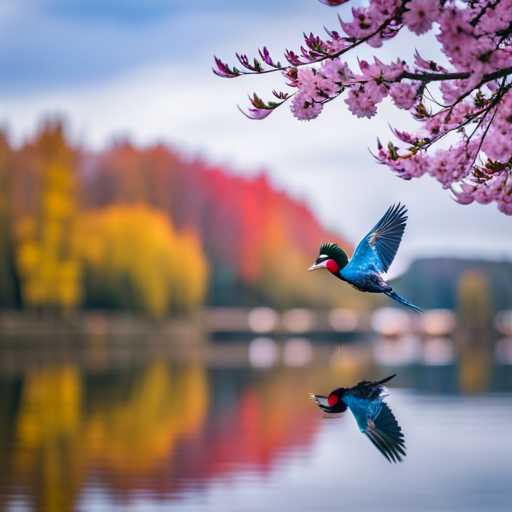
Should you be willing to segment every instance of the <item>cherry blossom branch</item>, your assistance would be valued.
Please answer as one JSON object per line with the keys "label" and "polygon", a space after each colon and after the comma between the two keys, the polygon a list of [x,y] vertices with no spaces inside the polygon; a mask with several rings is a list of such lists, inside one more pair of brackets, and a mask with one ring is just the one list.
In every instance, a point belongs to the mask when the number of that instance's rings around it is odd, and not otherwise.
{"label": "cherry blossom branch", "polygon": [[[412,73],[405,70],[399,77],[397,81],[401,81],[403,79],[407,79],[425,82],[452,80],[459,80],[468,79],[472,76],[470,72],[451,73]],[[504,69],[500,70],[484,75],[479,85],[482,85],[490,81],[505,77],[512,74],[512,66]]]}
{"label": "cherry blossom branch", "polygon": [[[293,93],[272,91],[277,100],[265,102],[256,93],[249,97],[252,107],[243,114],[252,119],[263,119],[289,100],[290,110],[297,119],[307,121],[318,118],[326,104],[343,95],[350,112],[360,118],[372,118],[377,112],[377,105],[389,96],[396,107],[409,111],[422,128],[416,134],[392,130],[403,148],[390,142],[385,149],[379,141],[377,159],[405,180],[429,174],[454,193],[456,200],[464,204],[476,201],[484,204],[495,202],[499,210],[512,216],[512,141],[512,86],[512,0],[484,0],[461,2],[454,0],[369,0],[369,4],[352,9],[353,19],[347,22],[338,17],[343,34],[325,29],[330,39],[324,40],[314,34],[304,35],[305,45],[297,53],[285,50],[286,65],[273,61],[266,47],[259,51],[260,60],[249,61],[246,55],[236,55],[243,69],[231,68],[216,57],[214,73],[225,78],[280,71]],[[438,27],[436,38],[452,69],[447,69],[432,60],[425,60],[417,52],[413,64],[399,59],[386,65],[375,56],[373,64],[359,59],[359,70],[352,70],[342,57],[365,43],[376,49],[405,29],[418,35],[431,31],[434,26]],[[438,142],[449,134],[460,133],[458,142],[447,148],[439,149]],[[427,88],[427,84],[436,84],[443,98],[442,104]],[[336,6],[351,0],[320,0],[325,5]],[[465,132],[470,124],[477,124],[470,135]]]}

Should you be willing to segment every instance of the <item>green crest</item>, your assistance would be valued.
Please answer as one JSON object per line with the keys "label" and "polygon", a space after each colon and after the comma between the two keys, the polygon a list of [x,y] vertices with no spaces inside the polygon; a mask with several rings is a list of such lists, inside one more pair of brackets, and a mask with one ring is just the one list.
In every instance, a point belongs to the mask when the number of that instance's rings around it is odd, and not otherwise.
{"label": "green crest", "polygon": [[336,262],[340,270],[345,267],[348,263],[348,258],[346,254],[337,244],[333,243],[325,243],[321,245],[319,252],[320,255],[325,255]]}

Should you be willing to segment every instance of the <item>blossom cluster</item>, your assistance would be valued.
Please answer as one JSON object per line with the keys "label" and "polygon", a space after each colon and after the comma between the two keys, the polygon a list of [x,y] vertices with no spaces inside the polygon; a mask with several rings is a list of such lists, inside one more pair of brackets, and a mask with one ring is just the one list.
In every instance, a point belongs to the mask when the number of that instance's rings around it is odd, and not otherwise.
{"label": "blossom cluster", "polygon": [[[328,38],[323,39],[313,34],[305,35],[305,44],[298,53],[287,50],[285,54],[286,65],[273,61],[266,48],[259,52],[261,60],[250,61],[245,55],[236,55],[244,70],[230,67],[217,58],[214,72],[220,76],[231,78],[246,74],[281,72],[292,92],[273,92],[278,101],[265,103],[256,95],[250,98],[252,106],[245,115],[254,119],[266,118],[274,109],[289,101],[292,114],[299,120],[313,120],[322,112],[325,104],[343,95],[350,112],[360,118],[371,118],[377,113],[378,105],[388,96],[397,108],[407,110],[421,124],[417,134],[393,131],[398,140],[398,146],[391,142],[385,147],[379,142],[376,158],[405,180],[429,174],[453,193],[453,197],[462,204],[495,202],[501,212],[512,216],[512,0],[369,0],[368,5],[352,8],[352,21],[343,21],[338,15],[341,31],[327,31]],[[437,39],[451,67],[447,69],[432,60],[425,60],[417,52],[413,63],[398,59],[387,64],[375,57],[372,63],[358,60],[358,69],[351,69],[344,56],[362,44],[378,48],[405,29],[418,35],[428,32],[437,26]],[[437,144],[449,134],[458,141],[450,146]],[[325,4],[334,7],[351,0],[318,0]]]}

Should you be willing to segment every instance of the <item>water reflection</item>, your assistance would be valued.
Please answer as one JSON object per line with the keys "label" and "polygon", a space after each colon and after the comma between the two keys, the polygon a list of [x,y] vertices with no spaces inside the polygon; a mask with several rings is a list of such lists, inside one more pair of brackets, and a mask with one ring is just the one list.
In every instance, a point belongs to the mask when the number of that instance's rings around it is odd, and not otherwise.
{"label": "water reflection", "polygon": [[[195,510],[200,496],[210,496],[206,510],[282,510],[291,485],[299,493],[291,501],[297,511],[314,497],[324,510],[338,510],[320,493],[321,481],[313,488],[307,479],[315,479],[314,466],[323,475],[367,468],[389,469],[369,450],[351,418],[343,417],[327,423],[307,399],[308,393],[327,391],[335,387],[352,385],[364,378],[376,378],[396,369],[396,361],[375,358],[386,344],[409,343],[398,337],[336,346],[315,344],[304,338],[292,337],[281,340],[259,338],[247,345],[210,346],[185,356],[164,346],[139,352],[134,347],[112,354],[107,341],[92,346],[88,357],[69,351],[60,363],[34,363],[34,358],[5,353],[15,362],[12,372],[0,375],[0,511],[31,510],[54,512],[76,510],[140,508],[177,507],[189,503],[189,510]],[[478,420],[493,432],[487,444],[488,457],[504,465],[498,422],[512,422],[512,366],[495,362],[494,351],[471,340],[463,350],[454,351],[455,344],[448,338],[415,339],[416,356],[398,369],[397,386],[423,391],[423,396],[393,391],[410,450],[411,460],[404,463],[419,479],[409,485],[419,491],[425,484],[418,476],[447,461],[430,461],[423,467],[414,454],[437,436],[464,436],[472,450],[483,434],[470,425],[479,414],[491,414]],[[424,393],[449,393],[448,400],[461,416],[448,415],[458,426],[445,432],[447,405],[441,398],[438,406]],[[495,411],[485,395],[478,403],[455,397],[460,393],[477,395],[491,391],[507,392]],[[254,364],[256,349],[266,351],[272,341],[272,364]],[[251,498],[252,488],[272,494],[266,505]],[[449,461],[448,466],[464,473],[467,463]],[[424,432],[426,408],[430,411],[431,433]],[[219,364],[219,353],[230,353],[229,365]],[[326,442],[341,458],[318,454],[328,452]],[[212,489],[222,489],[220,496],[212,497]],[[495,351],[506,353],[505,341]],[[237,495],[239,508],[229,505]],[[462,446],[454,456],[459,457],[466,449]],[[478,448],[473,456],[483,457]],[[496,492],[512,497],[500,488]]]}
{"label": "water reflection", "polygon": [[29,369],[21,379],[19,403],[13,412],[12,432],[2,433],[12,440],[12,444],[6,448],[12,465],[8,474],[2,472],[2,479],[10,474],[16,485],[22,487],[28,495],[33,495],[34,509],[47,511],[72,510],[76,495],[91,471],[100,475],[115,488],[119,484],[126,489],[137,488],[169,461],[173,459],[180,440],[198,438],[203,426],[209,400],[206,372],[203,367],[172,368],[156,361],[141,370],[132,373],[118,372],[96,375],[83,374],[75,367],[66,366]]}
{"label": "water reflection", "polygon": [[156,495],[178,494],[184,489],[203,485],[208,479],[237,470],[240,465],[266,472],[276,456],[294,446],[308,446],[319,420],[312,412],[305,398],[308,378],[286,370],[266,375],[254,375],[242,369],[209,371],[201,364],[176,365],[155,361],[136,369],[89,373],[70,365],[29,368],[22,376],[1,383],[2,401],[10,406],[7,422],[3,420],[0,434],[2,459],[9,462],[0,473],[2,481],[0,499],[4,501],[18,489],[29,500],[31,509],[45,511],[73,510],[78,495],[90,478],[101,481],[102,486],[123,493],[144,490]]}

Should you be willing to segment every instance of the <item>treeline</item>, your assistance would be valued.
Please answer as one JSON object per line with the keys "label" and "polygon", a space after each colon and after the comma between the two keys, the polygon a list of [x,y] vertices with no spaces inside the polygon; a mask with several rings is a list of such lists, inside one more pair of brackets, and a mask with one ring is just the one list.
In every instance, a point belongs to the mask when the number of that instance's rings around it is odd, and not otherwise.
{"label": "treeline", "polygon": [[421,304],[424,309],[444,308],[456,310],[461,320],[468,325],[480,326],[491,325],[495,312],[512,308],[512,263],[508,261],[488,261],[472,259],[442,258],[431,258],[414,261],[408,271],[395,281],[396,287],[413,302]]}
{"label": "treeline", "polygon": [[163,144],[140,149],[125,141],[116,143],[102,153],[92,154],[72,145],[60,120],[52,120],[45,123],[37,133],[19,148],[13,148],[5,134],[0,135],[0,307],[62,312],[85,308],[113,308],[145,313],[158,317],[171,313],[192,310],[206,303],[213,305],[254,305],[264,303],[277,307],[309,306],[326,307],[342,303],[344,294],[328,286],[323,287],[305,273],[322,241],[336,239],[323,230],[306,206],[273,189],[263,174],[254,178],[237,177],[199,160],[186,159]]}

